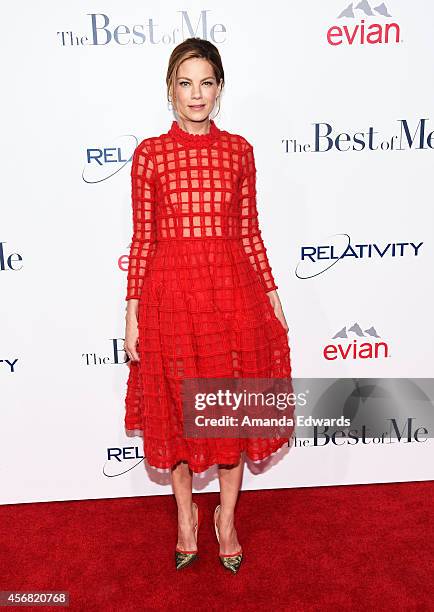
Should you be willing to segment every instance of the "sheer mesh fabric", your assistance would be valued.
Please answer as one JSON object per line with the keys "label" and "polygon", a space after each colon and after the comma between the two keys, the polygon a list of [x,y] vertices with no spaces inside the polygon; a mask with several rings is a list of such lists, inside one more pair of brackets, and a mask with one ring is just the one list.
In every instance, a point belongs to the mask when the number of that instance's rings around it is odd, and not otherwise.
{"label": "sheer mesh fabric", "polygon": [[254,461],[264,459],[289,442],[288,438],[196,439],[184,438],[181,393],[182,378],[247,377],[291,378],[290,350],[286,331],[274,313],[266,292],[277,289],[261,234],[256,203],[256,170],[253,148],[244,137],[221,130],[211,121],[209,134],[191,135],[174,121],[167,133],[143,140],[135,150],[132,161],[131,180],[133,231],[128,269],[126,300],[138,298],[139,362],[129,362],[130,369],[127,383],[125,425],[127,431],[139,432],[143,435],[144,455],[151,466],[169,468],[185,460],[194,472],[202,472],[214,464],[237,464],[242,450]]}

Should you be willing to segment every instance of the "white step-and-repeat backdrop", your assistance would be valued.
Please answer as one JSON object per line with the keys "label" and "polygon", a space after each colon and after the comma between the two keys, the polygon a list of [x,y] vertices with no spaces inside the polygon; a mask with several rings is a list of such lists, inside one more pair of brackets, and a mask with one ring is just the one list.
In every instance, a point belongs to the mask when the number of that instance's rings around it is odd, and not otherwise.
{"label": "white step-and-repeat backdrop", "polygon": [[[165,78],[169,56],[174,46],[192,35],[207,38],[221,50],[227,86],[216,122],[220,128],[244,135],[254,145],[258,171],[258,207],[263,233],[290,331],[294,377],[431,377],[434,362],[433,289],[434,37],[434,4],[428,0],[349,3],[345,0],[261,3],[220,1],[150,2],[55,2],[9,4],[3,8],[2,208],[0,246],[1,503],[171,494],[169,475],[145,467],[141,437],[127,438],[123,425],[127,370],[123,349],[126,277],[132,228],[129,173],[132,152],[141,139],[167,131],[174,117],[166,103]],[[266,465],[247,464],[242,488],[254,489],[433,479],[432,442],[410,439],[377,441],[369,444],[301,444],[272,458]],[[195,477],[196,491],[218,491],[215,468]]]}

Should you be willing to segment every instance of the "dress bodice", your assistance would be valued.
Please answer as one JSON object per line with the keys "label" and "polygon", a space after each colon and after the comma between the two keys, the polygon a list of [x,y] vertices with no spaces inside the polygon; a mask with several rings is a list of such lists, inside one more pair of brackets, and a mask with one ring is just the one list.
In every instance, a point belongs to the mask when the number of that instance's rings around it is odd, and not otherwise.
{"label": "dress bodice", "polygon": [[135,149],[132,160],[131,173],[131,185],[133,224],[133,233],[129,257],[127,299],[139,299],[149,260],[155,254],[159,243],[169,241],[230,239],[240,243],[259,277],[265,291],[277,288],[274,280],[259,226],[256,199],[256,171],[253,147],[244,137],[219,129],[211,119],[209,132],[205,134],[190,134],[174,120],[167,133],[144,139]]}

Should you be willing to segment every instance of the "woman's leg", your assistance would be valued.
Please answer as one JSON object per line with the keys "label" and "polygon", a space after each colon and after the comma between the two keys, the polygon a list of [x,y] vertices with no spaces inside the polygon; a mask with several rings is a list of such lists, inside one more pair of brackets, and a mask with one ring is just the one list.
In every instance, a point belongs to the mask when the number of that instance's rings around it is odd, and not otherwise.
{"label": "woman's leg", "polygon": [[171,471],[172,486],[177,503],[178,513],[178,536],[177,545],[185,550],[195,550],[197,545],[194,533],[194,529],[197,519],[196,511],[193,515],[192,496],[192,472],[186,462],[179,462]]}
{"label": "woman's leg", "polygon": [[218,471],[220,486],[220,498],[221,508],[217,516],[217,524],[220,540],[220,554],[230,554],[238,551],[241,547],[238,540],[236,530],[234,524],[234,511],[241,483],[244,465],[244,453],[241,453],[240,462],[235,466],[227,466],[219,465]]}

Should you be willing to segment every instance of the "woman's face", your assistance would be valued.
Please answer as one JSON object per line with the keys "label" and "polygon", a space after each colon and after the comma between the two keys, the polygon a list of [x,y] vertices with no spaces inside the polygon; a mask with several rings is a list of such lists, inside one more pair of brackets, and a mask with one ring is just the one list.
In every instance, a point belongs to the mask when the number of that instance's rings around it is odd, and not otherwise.
{"label": "woman's face", "polygon": [[191,58],[183,61],[180,65],[174,84],[174,103],[175,109],[180,118],[186,121],[199,122],[206,120],[214,109],[216,98],[220,93],[221,85],[217,83],[212,66],[206,59],[200,58]]}

